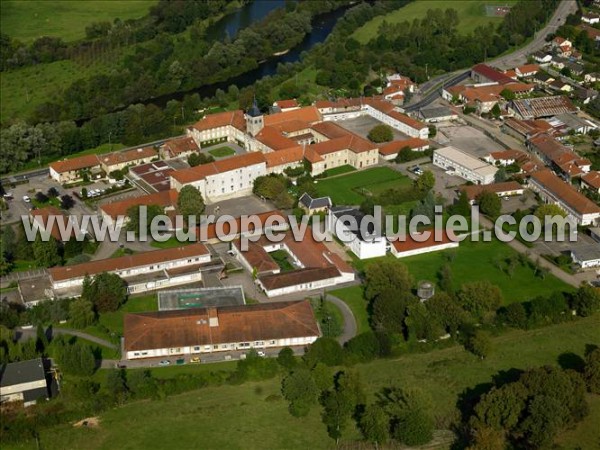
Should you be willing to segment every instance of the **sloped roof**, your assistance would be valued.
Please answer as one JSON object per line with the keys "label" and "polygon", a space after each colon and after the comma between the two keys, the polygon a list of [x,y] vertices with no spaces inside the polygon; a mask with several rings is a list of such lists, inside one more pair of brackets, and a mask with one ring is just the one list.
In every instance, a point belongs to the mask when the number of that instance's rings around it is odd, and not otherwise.
{"label": "sloped roof", "polygon": [[[302,301],[267,303],[239,306],[226,306],[213,309],[195,309],[127,314],[124,318],[124,350],[130,351],[210,345],[271,340],[276,339],[321,336],[311,305],[307,299]],[[209,327],[209,316],[218,318],[218,326]]]}
{"label": "sloped roof", "polygon": [[292,147],[296,145],[296,143],[290,139],[284,136],[278,131],[274,127],[266,126],[257,134],[256,138],[257,140],[273,150],[280,150]]}
{"label": "sloped roof", "polygon": [[142,148],[132,149],[125,151],[112,153],[99,157],[100,161],[104,164],[108,166],[112,166],[118,164],[133,162],[140,159],[151,158],[158,156],[158,153],[155,148],[151,147],[144,147]]}
{"label": "sloped roof", "polygon": [[62,173],[89,168],[101,165],[97,155],[93,154],[91,155],[86,155],[60,161],[53,162],[48,166],[58,173]]}
{"label": "sloped roof", "polygon": [[134,206],[143,205],[149,206],[154,205],[160,206],[164,208],[177,205],[178,193],[174,188],[169,190],[127,199],[120,201],[101,205],[100,208],[105,214],[117,220],[118,216],[125,216],[128,209]]}
{"label": "sloped roof", "polygon": [[111,272],[151,265],[157,263],[201,256],[210,253],[203,243],[194,243],[185,246],[151,251],[114,258],[103,259],[70,266],[58,267],[49,268],[48,270],[53,281],[59,281],[84,277],[86,274],[92,276],[104,272]]}
{"label": "sloped roof", "polygon": [[298,120],[311,123],[322,120],[321,115],[315,105],[301,108],[284,112],[268,115],[264,117],[265,126],[271,126],[292,120],[296,121]]}
{"label": "sloped roof", "polygon": [[234,111],[228,111],[220,113],[212,114],[207,115],[199,121],[195,123],[192,127],[199,131],[204,131],[219,127],[230,125],[242,131],[246,131],[246,123],[242,109]]}
{"label": "sloped roof", "polygon": [[284,165],[301,162],[303,160],[304,152],[302,147],[296,145],[295,147],[287,148],[286,149],[273,152],[265,153],[264,157],[266,161],[266,164],[268,168]]}
{"label": "sloped roof", "polygon": [[421,241],[416,239],[421,239],[425,232],[417,232],[412,234],[408,234],[403,241],[399,239],[392,241],[392,245],[397,252],[400,253],[418,249],[433,247],[446,244],[452,242],[457,242],[458,240],[453,232],[448,232],[444,230],[440,230],[440,239],[437,239],[436,232],[432,229],[426,231],[430,233],[426,240]]}
{"label": "sloped roof", "polygon": [[265,163],[264,155],[260,152],[250,152],[243,154],[233,156],[229,158],[225,158],[209,163],[190,168],[172,172],[170,176],[182,184],[190,183],[201,180],[209,176],[238,169],[256,164]]}
{"label": "sloped roof", "polygon": [[283,109],[291,108],[295,108],[299,106],[299,105],[296,99],[290,99],[286,100],[277,100],[274,104],[279,107]]}
{"label": "sloped roof", "polygon": [[42,359],[40,358],[30,360],[8,363],[0,373],[0,387],[5,387],[45,380],[45,372]]}
{"label": "sloped roof", "polygon": [[600,189],[600,172],[598,171],[592,171],[582,176],[581,179],[586,183],[596,189]]}
{"label": "sloped roof", "polygon": [[481,193],[486,192],[490,192],[500,194],[507,192],[522,190],[525,188],[516,181],[506,181],[508,182],[494,183],[486,185],[466,185],[461,187],[461,190],[465,192],[469,200],[473,200],[477,198]]}
{"label": "sloped roof", "polygon": [[418,138],[412,138],[406,140],[398,141],[400,140],[390,142],[382,145],[379,148],[379,154],[386,156],[393,154],[397,154],[402,148],[408,147],[412,149],[418,148],[429,147],[429,142],[425,140]]}
{"label": "sloped roof", "polygon": [[600,213],[600,207],[582,194],[577,191],[573,186],[563,181],[548,169],[544,169],[531,174],[531,179],[548,191],[579,214],[587,214]]}
{"label": "sloped roof", "polygon": [[187,152],[194,151],[199,151],[199,148],[193,138],[186,136],[181,138],[172,139],[167,141],[163,144],[164,148],[168,151],[171,156],[174,157]]}

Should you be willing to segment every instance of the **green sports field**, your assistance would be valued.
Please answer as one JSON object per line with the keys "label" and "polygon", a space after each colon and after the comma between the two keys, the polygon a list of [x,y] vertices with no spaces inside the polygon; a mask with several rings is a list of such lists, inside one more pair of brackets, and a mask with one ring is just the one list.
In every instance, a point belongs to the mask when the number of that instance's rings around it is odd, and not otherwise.
{"label": "green sports field", "polygon": [[1,0],[1,8],[0,23],[2,31],[11,37],[25,42],[32,41],[41,36],[59,37],[66,41],[76,40],[85,37],[85,27],[94,22],[108,21],[112,23],[116,18],[123,20],[140,18],[148,14],[150,6],[157,4],[157,0],[133,0],[121,1],[99,0]]}
{"label": "green sports field", "polygon": [[[276,448],[297,449],[336,449],[334,441],[328,438],[320,417],[320,408],[314,406],[306,418],[294,418],[288,413],[286,402],[278,398],[281,394],[279,378],[263,382],[206,388],[156,401],[143,400],[110,410],[100,415],[100,425],[96,428],[74,428],[70,423],[40,431],[39,448],[52,449],[74,448],[83,449],[127,448],[132,449],[199,448],[254,449]],[[417,388],[427,393],[435,403],[435,416],[442,424],[458,417],[457,402],[459,395],[468,389],[492,381],[493,376],[510,369],[525,369],[542,365],[556,365],[560,354],[571,352],[583,356],[586,345],[598,341],[599,315],[585,319],[530,331],[511,331],[493,340],[493,350],[485,360],[480,360],[459,346],[422,354],[408,354],[393,360],[382,360],[355,366],[367,387],[370,399],[382,388],[392,384],[408,389]],[[591,414],[578,429],[565,432],[558,440],[566,448],[594,448],[600,438],[598,428],[593,426],[599,418],[598,396],[590,396]],[[156,377],[169,377],[177,373],[207,370],[211,365],[159,368],[153,371]],[[340,442],[342,446],[360,437],[357,431],[351,424],[344,432]],[[4,445],[6,449],[36,449],[36,443],[32,440],[25,445]],[[214,370],[222,370],[225,364],[214,365]]]}
{"label": "green sports field", "polygon": [[407,177],[387,167],[377,167],[374,168],[325,179],[318,180],[316,186],[319,196],[330,196],[334,204],[339,205],[357,205],[363,202],[366,195],[375,195],[387,190],[385,189],[407,187],[411,185],[411,180]]}
{"label": "green sports field", "polygon": [[354,32],[353,37],[363,44],[368,42],[377,36],[380,25],[385,21],[390,24],[399,23],[406,21],[411,22],[415,19],[421,19],[425,17],[428,10],[433,9],[442,9],[453,8],[458,12],[459,22],[458,28],[461,33],[466,34],[472,31],[479,26],[491,23],[497,24],[501,22],[502,17],[490,17],[486,15],[486,6],[498,6],[511,5],[516,4],[517,0],[495,1],[469,0],[437,1],[436,0],[417,0],[404,7],[384,16],[380,16],[373,19]]}

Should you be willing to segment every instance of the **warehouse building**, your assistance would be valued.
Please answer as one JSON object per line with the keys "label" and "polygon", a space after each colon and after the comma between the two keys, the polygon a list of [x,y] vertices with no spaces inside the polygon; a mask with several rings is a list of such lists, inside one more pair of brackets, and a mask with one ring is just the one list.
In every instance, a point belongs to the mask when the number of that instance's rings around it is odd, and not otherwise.
{"label": "warehouse building", "polygon": [[463,151],[453,147],[449,146],[434,151],[433,156],[433,164],[466,180],[478,184],[489,184],[494,182],[495,175],[498,169],[495,167],[472,156]]}

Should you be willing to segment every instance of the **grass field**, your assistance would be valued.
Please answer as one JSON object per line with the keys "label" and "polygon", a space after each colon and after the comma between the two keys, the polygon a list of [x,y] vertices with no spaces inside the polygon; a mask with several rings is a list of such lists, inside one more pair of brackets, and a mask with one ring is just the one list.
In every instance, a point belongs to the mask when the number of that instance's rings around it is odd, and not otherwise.
{"label": "grass field", "polygon": [[448,8],[453,8],[458,12],[459,22],[458,28],[461,33],[466,34],[474,30],[476,27],[490,23],[499,24],[503,18],[497,17],[490,17],[486,16],[485,9],[485,5],[510,5],[516,3],[516,0],[494,1],[470,0],[454,0],[450,2],[434,0],[418,0],[403,7],[384,16],[376,17],[355,31],[352,37],[364,44],[376,37],[380,26],[385,21],[390,24],[400,23],[406,21],[411,22],[415,19],[421,19],[425,17],[428,10],[440,8],[444,10]]}
{"label": "grass field", "polygon": [[[47,449],[73,448],[84,449],[124,448],[133,449],[156,449],[174,446],[175,441],[178,448],[198,448],[256,449],[273,448],[300,449],[322,449],[335,448],[334,442],[326,436],[325,428],[320,419],[320,408],[314,407],[307,417],[298,419],[288,414],[286,401],[281,400],[267,401],[268,396],[280,396],[280,383],[277,378],[265,382],[207,388],[157,401],[140,401],[108,411],[101,415],[99,428],[75,428],[68,424],[41,431],[40,445]],[[423,354],[409,354],[394,360],[380,360],[355,367],[366,385],[371,399],[381,388],[394,384],[408,389],[417,388],[427,393],[435,403],[435,416],[443,421],[458,417],[456,403],[459,395],[469,388],[491,382],[494,375],[513,368],[524,369],[547,364],[555,366],[561,353],[572,352],[583,355],[586,344],[598,341],[599,315],[589,318],[532,331],[513,331],[494,339],[492,353],[483,361],[458,346]],[[591,398],[592,414],[576,429],[564,433],[559,440],[569,448],[597,448],[599,429],[594,426],[600,415],[598,396]],[[155,370],[157,376],[207,369],[201,365],[163,368]],[[344,432],[341,445],[358,437],[357,431],[351,425]],[[36,449],[35,441],[18,446],[5,445],[4,448]]]}
{"label": "grass field", "polygon": [[352,172],[355,172],[356,170],[353,166],[349,165],[345,165],[331,169],[325,170],[324,175],[326,176],[324,177],[329,177],[333,176],[340,175]]}
{"label": "grass field", "polygon": [[119,1],[97,0],[74,1],[70,0],[49,0],[37,1],[33,0],[21,1],[2,0],[1,4],[2,10],[0,25],[4,33],[25,42],[34,40],[39,37],[44,36],[60,37],[67,42],[85,37],[85,27],[91,23],[103,21],[113,22],[117,17],[123,20],[140,18],[148,14],[150,7],[158,2],[154,0],[137,0]]}
{"label": "grass field", "polygon": [[367,310],[367,303],[363,296],[363,290],[362,286],[353,286],[344,288],[328,292],[328,293],[337,297],[344,301],[351,309],[357,324],[357,332],[358,334],[366,332],[370,330],[369,322],[369,318]]}
{"label": "grass field", "polygon": [[210,150],[208,153],[217,158],[225,157],[234,155],[236,154],[235,150],[230,147],[224,146],[218,148]]}
{"label": "grass field", "polygon": [[365,198],[365,194],[377,194],[392,187],[400,188],[409,186],[412,183],[410,179],[387,167],[378,167],[328,179],[319,180],[316,186],[319,196],[330,196],[334,204],[339,205],[359,205]]}

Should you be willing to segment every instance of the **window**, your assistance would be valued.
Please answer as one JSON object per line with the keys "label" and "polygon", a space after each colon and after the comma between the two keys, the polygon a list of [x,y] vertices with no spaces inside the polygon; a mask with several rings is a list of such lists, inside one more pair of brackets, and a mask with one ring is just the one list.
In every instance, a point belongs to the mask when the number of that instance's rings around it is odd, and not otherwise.
{"label": "window", "polygon": [[200,347],[198,346],[196,346],[192,349],[197,352],[200,351]]}

